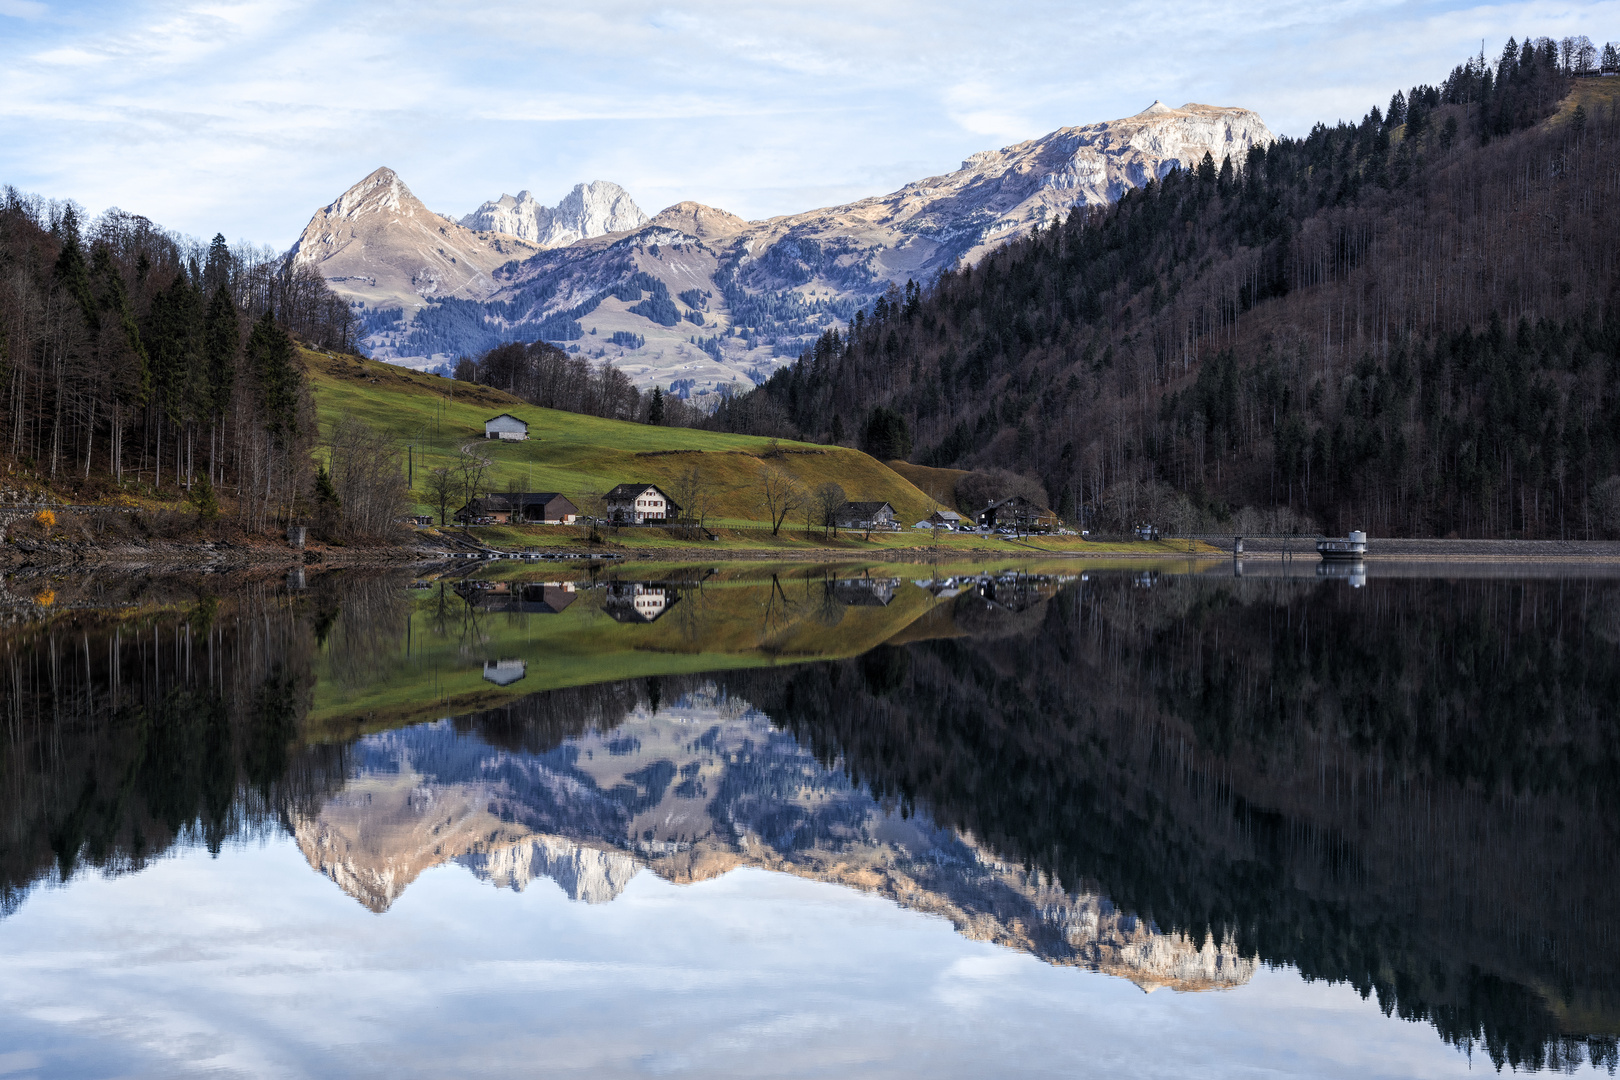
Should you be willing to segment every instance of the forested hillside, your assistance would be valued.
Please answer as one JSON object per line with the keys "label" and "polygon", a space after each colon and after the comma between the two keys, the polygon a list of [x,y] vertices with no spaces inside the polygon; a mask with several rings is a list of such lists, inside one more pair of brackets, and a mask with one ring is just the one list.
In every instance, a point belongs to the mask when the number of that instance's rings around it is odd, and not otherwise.
{"label": "forested hillside", "polygon": [[924,288],[893,291],[842,333],[829,332],[793,366],[721,410],[714,422],[735,430],[835,439],[880,427],[893,445],[894,422],[872,423],[878,407],[903,419],[913,461],[934,466],[1011,468],[1039,477],[1060,512],[1111,529],[1146,519],[1177,528],[1373,530],[1378,533],[1577,537],[1620,534],[1620,314],[1616,275],[1620,236],[1620,79],[1601,77],[1580,39],[1538,39],[1457,67],[1440,86],[1414,86],[1355,123],[1319,124],[1306,136],[1171,175],[1104,208],[1076,208],[1063,223],[1012,243]]}
{"label": "forested hillside", "polygon": [[357,326],[349,309],[312,270],[295,270],[269,250],[229,247],[220,235],[208,247],[164,230],[145,218],[111,209],[86,225],[73,205],[26,196],[7,186],[0,207],[0,446],[11,485],[77,490],[84,496],[186,490],[209,512],[217,489],[235,494],[242,523],[256,529],[285,516],[308,490],[312,466],[309,451],[316,437],[313,409],[293,339],[340,350],[351,347]]}

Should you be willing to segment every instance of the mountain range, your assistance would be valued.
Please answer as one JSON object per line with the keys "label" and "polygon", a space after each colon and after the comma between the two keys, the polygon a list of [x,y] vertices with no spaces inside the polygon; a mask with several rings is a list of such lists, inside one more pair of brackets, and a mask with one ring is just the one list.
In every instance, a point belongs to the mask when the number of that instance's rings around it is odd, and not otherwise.
{"label": "mountain range", "polygon": [[295,260],[318,270],[342,296],[365,307],[366,346],[376,358],[431,368],[459,354],[475,354],[503,340],[550,340],[617,364],[641,386],[673,384],[682,396],[762,378],[829,326],[841,324],[893,285],[927,281],[962,259],[971,262],[1005,242],[1060,219],[1075,205],[1101,205],[1178,167],[1193,167],[1204,157],[1240,162],[1249,149],[1274,140],[1261,118],[1250,110],[1189,104],[1173,109],[1158,101],[1133,117],[1054,131],[1045,137],[971,155],[957,170],[851,203],[752,222],[696,202],[680,202],[648,218],[621,187],[603,180],[577,186],[555,207],[545,207],[527,191],[489,201],[457,221],[428,210],[390,169],[379,169],[316,214],[291,253]]}

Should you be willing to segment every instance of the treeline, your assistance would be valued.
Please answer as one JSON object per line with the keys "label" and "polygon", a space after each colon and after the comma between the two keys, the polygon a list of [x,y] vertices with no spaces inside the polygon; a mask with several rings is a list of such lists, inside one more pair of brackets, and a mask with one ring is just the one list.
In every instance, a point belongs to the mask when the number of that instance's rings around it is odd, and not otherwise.
{"label": "treeline", "polygon": [[312,403],[294,340],[332,349],[352,348],[358,323],[351,311],[313,270],[295,268],[266,249],[231,247],[218,235],[207,247],[126,212],[111,209],[86,225],[74,205],[27,196],[7,186],[0,208],[0,340],[0,442],[25,476],[57,486],[102,478],[117,490],[184,488],[206,509],[219,488],[233,493],[242,524],[257,529],[295,514],[308,492],[316,428]]}
{"label": "treeline", "polygon": [[492,348],[478,359],[460,358],[454,376],[459,380],[489,386],[507,392],[537,406],[604,418],[673,426],[693,426],[704,418],[702,413],[674,396],[665,396],[657,386],[647,395],[637,390],[628,376],[605,359],[593,367],[588,360],[545,342],[507,342]]}
{"label": "treeline", "polygon": [[1620,534],[1620,311],[1615,308],[1620,235],[1620,123],[1612,104],[1586,106],[1576,46],[1540,39],[1458,67],[1442,86],[1397,91],[1387,109],[1251,150],[1242,161],[1205,159],[1103,207],[1077,207],[1063,220],[919,288],[893,289],[842,332],[828,331],[793,365],[715,414],[718,427],[821,439],[865,430],[878,406],[904,419],[918,463],[966,468],[998,466],[1039,477],[1062,515],[1101,528],[1127,528],[1144,518],[1176,529],[1227,528],[1240,513],[1340,532],[1355,526],[1386,533],[1589,537]]}

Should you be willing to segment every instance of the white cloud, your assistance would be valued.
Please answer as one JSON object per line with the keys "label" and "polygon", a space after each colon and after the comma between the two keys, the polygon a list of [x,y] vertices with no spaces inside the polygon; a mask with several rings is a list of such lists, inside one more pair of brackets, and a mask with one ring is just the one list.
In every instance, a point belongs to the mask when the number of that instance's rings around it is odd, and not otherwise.
{"label": "white cloud", "polygon": [[688,197],[753,217],[809,209],[804,199],[877,193],[954,167],[965,155],[1067,126],[1132,114],[1154,99],[1251,106],[1281,133],[1303,134],[1315,120],[1357,117],[1398,87],[1439,79],[1484,37],[1492,51],[1510,34],[1584,32],[1601,41],[1620,36],[1620,0],[1464,5],[1387,0],[1147,3],[984,5],[959,0],[762,5],[733,0],[679,8],[633,0],[581,7],[498,0],[464,8],[427,2],[333,5],[304,0],[158,0],[46,8],[20,0],[0,0],[12,58],[0,72],[0,181],[99,207],[115,203],[196,235],[226,232],[286,245],[316,208],[381,163],[396,168],[431,206],[461,212],[500,192],[528,188],[551,200],[584,178],[620,181],[649,211]]}

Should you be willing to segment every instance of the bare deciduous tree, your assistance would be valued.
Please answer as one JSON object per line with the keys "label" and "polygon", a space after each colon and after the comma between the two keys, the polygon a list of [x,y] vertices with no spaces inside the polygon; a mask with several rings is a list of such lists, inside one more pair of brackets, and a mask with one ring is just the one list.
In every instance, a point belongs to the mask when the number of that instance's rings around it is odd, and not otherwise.
{"label": "bare deciduous tree", "polygon": [[839,484],[832,482],[826,482],[816,488],[811,501],[812,517],[813,524],[821,526],[825,537],[830,529],[833,536],[837,536],[838,515],[848,502],[846,494]]}
{"label": "bare deciduous tree", "polygon": [[698,465],[694,464],[685,469],[672,485],[671,495],[680,508],[680,517],[689,527],[694,526],[701,531],[706,528],[706,519],[712,513],[713,486]]}
{"label": "bare deciduous tree", "polygon": [[461,446],[455,466],[465,504],[471,503],[483,488],[487,471],[493,464],[491,460],[482,455],[476,443],[469,443]]}
{"label": "bare deciduous tree", "polygon": [[437,510],[441,526],[447,523],[449,506],[453,503],[458,486],[458,481],[449,468],[444,466],[434,468],[428,472],[424,489],[425,501]]}
{"label": "bare deciduous tree", "polygon": [[346,535],[365,538],[380,538],[395,530],[408,502],[408,486],[397,441],[352,416],[345,416],[334,425],[328,441],[329,473],[339,501],[339,526]]}
{"label": "bare deciduous tree", "polygon": [[760,472],[760,501],[770,521],[773,536],[778,535],[781,527],[788,516],[807,502],[808,495],[796,479],[774,464],[767,464]]}

